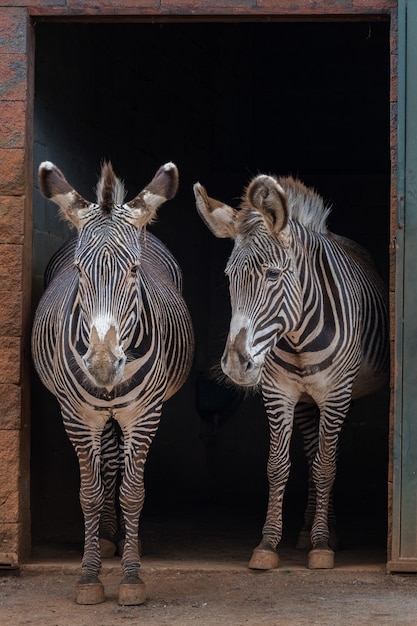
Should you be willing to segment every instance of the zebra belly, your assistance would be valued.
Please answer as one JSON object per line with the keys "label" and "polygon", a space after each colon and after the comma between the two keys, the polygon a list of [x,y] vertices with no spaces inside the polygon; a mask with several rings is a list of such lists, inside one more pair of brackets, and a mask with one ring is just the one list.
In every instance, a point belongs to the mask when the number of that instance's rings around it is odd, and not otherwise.
{"label": "zebra belly", "polygon": [[366,363],[362,363],[357,376],[355,379],[352,392],[352,399],[357,399],[374,393],[378,391],[388,383],[388,370],[379,370],[377,371]]}
{"label": "zebra belly", "polygon": [[[268,388],[275,387],[276,391],[280,390],[295,402],[302,402],[319,404],[329,395],[329,391],[334,391],[339,385],[339,379],[343,378],[346,384],[346,372],[340,367],[321,370],[313,366],[301,367],[296,371],[282,367],[282,360],[270,358],[265,362],[263,377],[263,382]],[[374,393],[381,389],[388,381],[388,372],[384,370],[377,370],[367,363],[363,361],[356,376],[352,371],[353,382],[352,393],[352,399],[357,399]]]}

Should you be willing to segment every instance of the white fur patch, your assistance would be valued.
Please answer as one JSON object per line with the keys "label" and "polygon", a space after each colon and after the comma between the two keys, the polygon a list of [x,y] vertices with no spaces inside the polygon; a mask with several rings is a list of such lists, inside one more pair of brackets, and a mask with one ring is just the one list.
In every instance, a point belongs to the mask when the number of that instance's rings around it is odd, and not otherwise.
{"label": "white fur patch", "polygon": [[172,162],[168,162],[164,164],[163,168],[165,171],[169,171],[173,169],[176,169],[176,165]]}
{"label": "white fur patch", "polygon": [[39,167],[39,170],[44,169],[50,171],[54,170],[55,169],[55,165],[51,162],[49,161],[45,161],[41,163]]}
{"label": "white fur patch", "polygon": [[104,317],[98,317],[93,320],[92,326],[95,326],[98,335],[100,340],[103,341],[107,333],[111,326],[115,326],[114,321],[110,317],[106,316]]}
{"label": "white fur patch", "polygon": [[166,197],[156,194],[155,194],[147,190],[146,190],[143,195],[143,199],[147,207],[148,207],[152,210],[154,210],[159,207],[160,204],[165,201]]}
{"label": "white fur patch", "polygon": [[263,174],[259,174],[261,175],[256,176],[256,180],[262,181],[266,181],[267,180],[274,184],[283,195],[285,195],[285,192],[283,188],[277,181],[274,177]]}
{"label": "white fur patch", "polygon": [[237,313],[232,317],[231,321],[229,335],[233,343],[236,337],[243,328],[248,331],[250,329],[250,325],[249,318],[245,314]]}

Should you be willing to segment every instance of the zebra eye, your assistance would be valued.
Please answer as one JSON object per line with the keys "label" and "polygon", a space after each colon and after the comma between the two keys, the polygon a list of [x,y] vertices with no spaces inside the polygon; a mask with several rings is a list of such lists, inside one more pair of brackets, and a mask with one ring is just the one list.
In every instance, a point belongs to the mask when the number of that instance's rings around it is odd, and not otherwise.
{"label": "zebra eye", "polygon": [[139,269],[139,265],[134,265],[133,267],[132,265],[130,272],[132,277],[136,277]]}
{"label": "zebra eye", "polygon": [[268,268],[265,273],[265,275],[266,279],[270,280],[274,280],[278,279],[281,275],[282,273],[282,269],[280,268]]}

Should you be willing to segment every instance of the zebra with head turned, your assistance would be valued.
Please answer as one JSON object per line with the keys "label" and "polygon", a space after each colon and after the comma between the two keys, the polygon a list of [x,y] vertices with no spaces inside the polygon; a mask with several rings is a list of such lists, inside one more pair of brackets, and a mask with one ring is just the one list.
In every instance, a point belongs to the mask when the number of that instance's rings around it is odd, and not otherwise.
{"label": "zebra with head turned", "polygon": [[239,210],[211,198],[199,183],[194,186],[197,208],[204,222],[217,237],[228,237],[234,239],[234,247],[226,267],[230,288],[232,314],[229,332],[221,363],[223,371],[237,385],[244,387],[260,387],[269,422],[270,445],[267,469],[269,484],[268,510],[260,544],[254,551],[248,567],[256,569],[269,569],[278,566],[279,559],[276,549],[282,535],[282,503],[290,468],[289,450],[294,420],[300,425],[310,469],[309,499],[304,524],[310,528],[312,549],[309,554],[309,568],[331,568],[334,564],[334,553],[329,542],[329,504],[336,471],[336,459],[339,434],[353,398],[372,393],[386,383],[388,368],[388,323],[386,291],[366,251],[360,245],[329,232],[326,223],[329,212],[320,196],[297,180],[260,175],[252,179],[246,190]]}
{"label": "zebra with head turned", "polygon": [[189,373],[193,352],[193,334],[189,314],[181,293],[181,273],[173,257],[159,240],[143,229],[154,219],[158,206],[175,195],[178,184],[178,172],[174,164],[168,163],[160,168],[151,182],[131,202],[124,202],[125,190],[108,162],[104,164],[97,187],[97,202],[88,202],[75,191],[58,168],[50,162],[43,162],[39,169],[40,188],[43,194],[59,205],[61,215],[77,228],[77,235],[58,252],[48,269],[48,285],[36,311],[32,336],[32,349],[35,365],[42,382],[58,398],[66,432],[78,456],[80,471],[80,498],[85,524],[85,539],[81,578],[76,588],[76,601],[84,605],[104,601],[104,589],[98,577],[101,564],[98,527],[111,539],[116,529],[114,503],[119,454],[112,424],[117,423],[123,437],[124,459],[119,498],[125,529],[125,541],[122,559],[124,577],[119,588],[119,603],[124,604],[141,604],[145,599],[145,586],[139,576],[138,525],[144,499],[144,467],[148,451],[158,427],[163,403],[181,387]]}

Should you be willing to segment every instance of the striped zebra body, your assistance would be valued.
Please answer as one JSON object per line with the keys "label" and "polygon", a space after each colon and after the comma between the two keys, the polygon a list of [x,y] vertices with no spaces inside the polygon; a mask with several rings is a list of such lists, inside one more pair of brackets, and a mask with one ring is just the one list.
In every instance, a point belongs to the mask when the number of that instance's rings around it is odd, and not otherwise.
{"label": "striped zebra body", "polygon": [[[163,403],[181,387],[189,372],[193,349],[193,336],[189,314],[181,294],[181,273],[173,257],[158,239],[144,230],[159,205],[175,194],[178,174],[174,165],[168,164],[160,169],[151,183],[130,203],[122,204],[124,193],[109,164],[104,164],[99,184],[98,203],[88,203],[70,187],[60,171],[47,162],[40,167],[41,188],[46,196],[58,203],[63,213],[78,229],[77,237],[69,241],[52,260],[47,274],[49,282],[36,312],[32,338],[33,357],[40,379],[59,401],[65,428],[79,459],[81,484],[80,497],[85,523],[85,544],[77,602],[90,603],[89,589],[101,584],[97,579],[100,568],[99,533],[100,519],[107,535],[114,531],[114,495],[120,456],[114,429],[109,426],[109,421],[117,422],[123,437],[124,454],[123,473],[119,495],[126,535],[122,563],[125,578],[120,588],[119,599],[123,604],[143,602],[143,585],[139,578],[138,525],[144,498],[143,472],[148,451],[159,424]],[[105,598],[99,593],[99,601]]]}
{"label": "striped zebra body", "polygon": [[309,503],[304,523],[311,528],[310,567],[333,567],[333,552],[329,545],[329,515],[332,523],[333,513],[329,506],[336,470],[336,462],[339,434],[353,399],[374,392],[387,382],[388,362],[388,329],[386,291],[366,252],[358,244],[329,232],[326,225],[328,211],[319,195],[293,179],[279,179],[261,175],[251,181],[239,211],[210,198],[199,183],[195,187],[197,207],[203,219],[216,236],[234,238],[234,248],[226,268],[229,277],[232,317],[222,363],[223,372],[241,387],[260,387],[270,426],[270,448],[267,469],[269,484],[269,502],[262,540],[252,556],[250,568],[268,569],[278,564],[276,547],[282,536],[282,502],[290,468],[289,448],[294,422],[300,425],[310,469]]}

